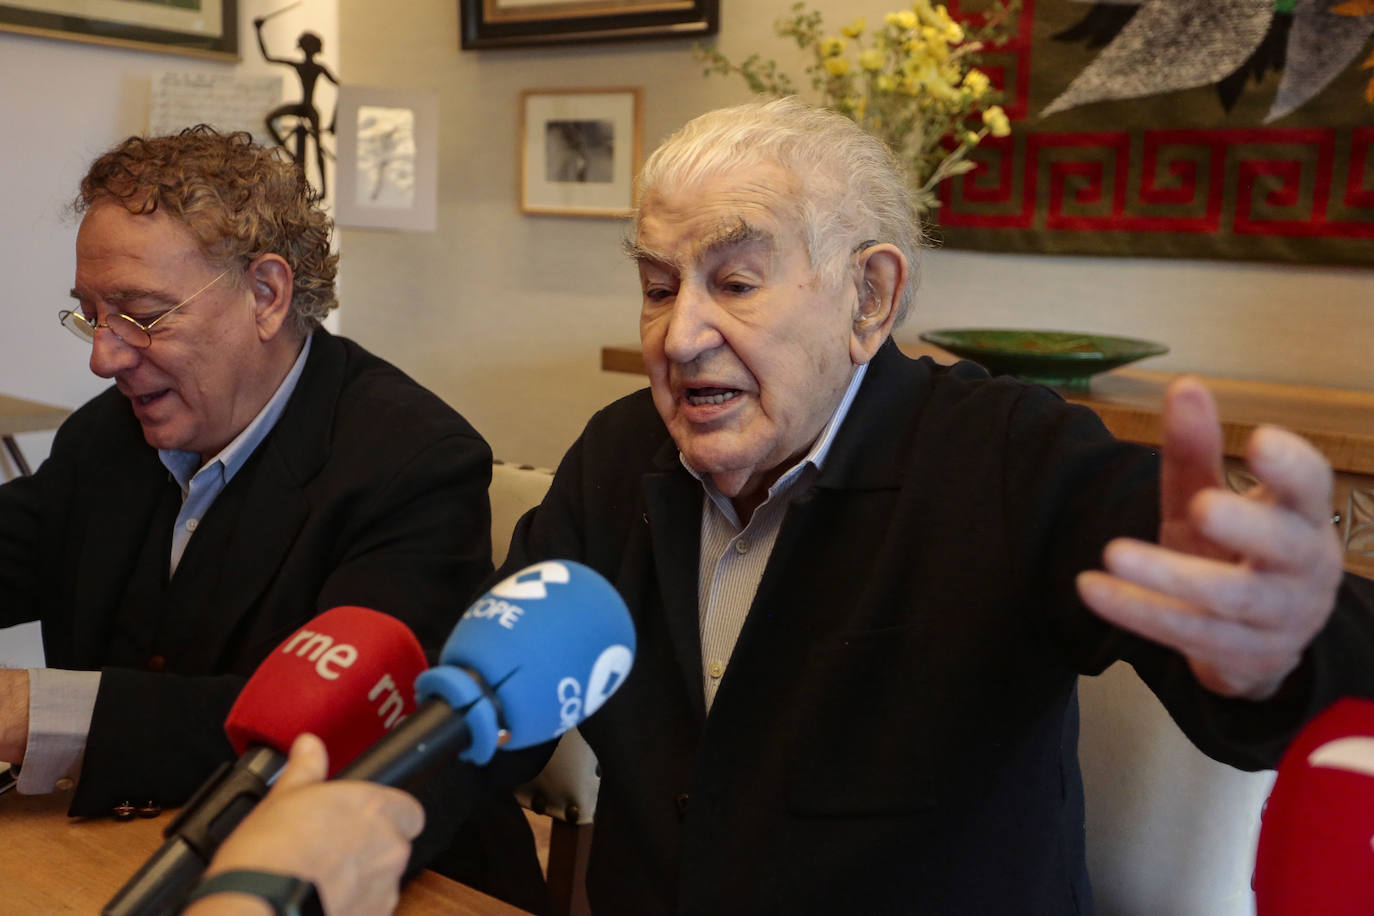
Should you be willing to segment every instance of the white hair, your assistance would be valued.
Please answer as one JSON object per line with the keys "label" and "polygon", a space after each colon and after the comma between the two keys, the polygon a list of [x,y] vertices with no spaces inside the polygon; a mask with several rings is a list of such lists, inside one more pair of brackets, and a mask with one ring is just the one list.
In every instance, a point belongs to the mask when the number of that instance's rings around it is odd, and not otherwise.
{"label": "white hair", "polygon": [[[842,274],[855,247],[868,240],[889,243],[901,249],[912,266],[912,277],[897,304],[897,324],[906,318],[914,296],[917,254],[925,239],[903,166],[883,143],[840,114],[791,97],[715,110],[695,118],[663,142],[647,161],[636,180],[637,204],[660,194],[759,163],[775,163],[795,179],[787,192],[814,272],[825,281],[835,282]],[[637,231],[641,213],[637,209],[633,220]]]}

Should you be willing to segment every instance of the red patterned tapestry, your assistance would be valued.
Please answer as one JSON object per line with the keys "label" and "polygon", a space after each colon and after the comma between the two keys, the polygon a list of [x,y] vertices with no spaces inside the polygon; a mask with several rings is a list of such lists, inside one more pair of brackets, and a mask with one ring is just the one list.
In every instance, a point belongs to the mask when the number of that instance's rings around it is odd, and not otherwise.
{"label": "red patterned tapestry", "polygon": [[[1008,45],[988,55],[984,68],[1002,88],[1014,131],[1007,139],[986,138],[974,154],[980,168],[944,184],[935,237],[946,247],[1001,251],[1249,259],[1361,265],[1374,264],[1374,59],[1374,0],[1023,0],[1018,34]],[[949,3],[951,14],[975,16],[977,2]]]}

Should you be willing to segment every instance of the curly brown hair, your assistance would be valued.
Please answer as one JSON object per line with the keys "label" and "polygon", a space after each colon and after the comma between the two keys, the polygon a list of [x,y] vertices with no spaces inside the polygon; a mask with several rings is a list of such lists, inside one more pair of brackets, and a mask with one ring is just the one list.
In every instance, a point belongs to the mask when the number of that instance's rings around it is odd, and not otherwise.
{"label": "curly brown hair", "polygon": [[320,197],[301,171],[276,151],[256,144],[247,132],[221,133],[203,123],[171,136],[129,138],[96,159],[82,182],[73,208],[79,215],[100,201],[111,198],[136,215],[162,210],[188,227],[208,259],[221,265],[244,265],[263,253],[278,254],[291,266],[294,276],[290,323],[296,331],[307,335],[337,304],[334,286],[338,257],[330,252],[332,222],[319,206]]}

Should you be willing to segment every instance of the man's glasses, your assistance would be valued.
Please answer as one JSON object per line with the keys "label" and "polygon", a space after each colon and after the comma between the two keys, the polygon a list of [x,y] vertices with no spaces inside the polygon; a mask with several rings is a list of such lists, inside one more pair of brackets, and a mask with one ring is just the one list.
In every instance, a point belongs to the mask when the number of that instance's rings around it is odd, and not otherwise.
{"label": "man's glasses", "polygon": [[63,309],[59,313],[59,319],[62,325],[83,341],[93,344],[97,329],[106,328],[124,343],[139,349],[147,348],[152,342],[151,333],[154,327],[169,315],[189,304],[230,272],[231,268],[227,269],[176,305],[146,324],[120,312],[111,313],[104,324],[90,321],[80,310]]}

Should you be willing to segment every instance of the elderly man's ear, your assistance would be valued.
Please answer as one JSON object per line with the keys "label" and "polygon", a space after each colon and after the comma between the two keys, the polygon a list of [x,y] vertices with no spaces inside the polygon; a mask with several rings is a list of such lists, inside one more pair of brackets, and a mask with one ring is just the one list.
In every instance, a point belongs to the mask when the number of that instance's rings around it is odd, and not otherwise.
{"label": "elderly man's ear", "polygon": [[901,250],[893,245],[884,243],[872,246],[860,253],[858,265],[860,278],[850,341],[851,359],[855,365],[866,364],[873,357],[892,331],[896,319],[899,303],[909,275],[909,264]]}
{"label": "elderly man's ear", "polygon": [[275,338],[283,328],[289,315],[292,298],[294,278],[290,265],[279,255],[268,253],[259,256],[249,263],[247,278],[255,305],[255,319],[260,340],[266,342]]}

